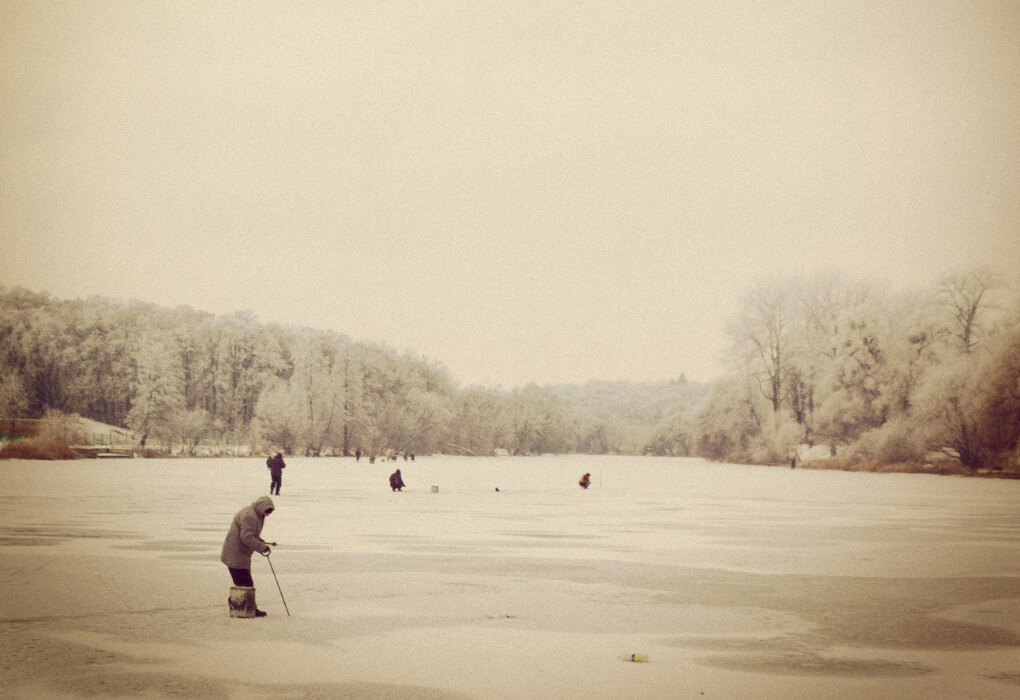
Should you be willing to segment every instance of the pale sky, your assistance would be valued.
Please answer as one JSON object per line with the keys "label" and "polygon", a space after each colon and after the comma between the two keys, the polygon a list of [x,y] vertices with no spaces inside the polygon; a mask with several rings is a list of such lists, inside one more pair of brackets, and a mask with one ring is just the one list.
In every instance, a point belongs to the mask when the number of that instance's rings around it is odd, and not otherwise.
{"label": "pale sky", "polygon": [[310,326],[417,352],[445,364],[459,383],[498,386],[607,379],[713,379],[723,372],[724,332],[745,290],[762,277],[837,270],[919,288],[958,268],[989,264],[1008,272],[1020,259],[1020,2],[803,1],[449,2],[144,2],[140,1],[0,2],[0,282],[72,299],[95,295],[224,313],[251,309],[261,321]]}

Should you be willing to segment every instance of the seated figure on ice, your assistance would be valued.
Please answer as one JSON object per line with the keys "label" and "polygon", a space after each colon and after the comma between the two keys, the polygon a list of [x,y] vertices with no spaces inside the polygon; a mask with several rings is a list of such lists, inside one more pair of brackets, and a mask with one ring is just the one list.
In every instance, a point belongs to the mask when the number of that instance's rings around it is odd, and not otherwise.
{"label": "seated figure on ice", "polygon": [[401,473],[398,468],[394,473],[390,475],[389,480],[390,486],[393,491],[401,491],[405,485],[402,480]]}

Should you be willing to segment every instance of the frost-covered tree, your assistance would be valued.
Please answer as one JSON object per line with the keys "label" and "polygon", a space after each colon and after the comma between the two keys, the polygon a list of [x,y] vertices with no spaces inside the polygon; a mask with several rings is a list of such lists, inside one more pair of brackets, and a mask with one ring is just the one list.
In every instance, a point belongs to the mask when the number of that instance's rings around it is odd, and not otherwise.
{"label": "frost-covered tree", "polygon": [[[991,410],[985,400],[992,384],[982,367],[989,357],[977,351],[1017,325],[1015,319],[992,324],[995,294],[1003,287],[1001,277],[985,269],[943,279],[929,304],[917,294],[890,295],[875,282],[848,280],[840,276],[755,284],[746,295],[738,319],[730,326],[734,347],[734,384],[722,383],[700,417],[696,443],[699,453],[716,458],[758,459],[755,455],[775,455],[782,442],[797,439],[790,422],[799,424],[803,441],[854,447],[857,453],[884,459],[917,458],[924,451],[917,437],[934,429],[940,440],[971,463],[989,461],[980,454],[996,422],[983,418]],[[754,386],[772,408],[773,419],[766,421],[735,387],[742,381]],[[757,432],[749,441],[749,417],[755,417]],[[975,376],[986,377],[975,385]]]}
{"label": "frost-covered tree", "polygon": [[739,320],[729,330],[733,345],[734,360],[744,373],[753,379],[764,397],[770,402],[774,413],[780,410],[784,396],[784,383],[790,368],[791,334],[793,330],[793,308],[790,290],[787,285],[775,279],[760,281],[744,295]]}
{"label": "frost-covered tree", "polygon": [[252,315],[239,313],[226,317],[219,325],[218,342],[215,348],[213,383],[215,395],[215,411],[210,412],[222,422],[235,441],[240,441],[252,421],[259,395],[270,377],[281,367],[280,352],[273,336],[260,326]]}
{"label": "frost-covered tree", "polygon": [[363,380],[364,376],[361,367],[361,359],[360,348],[353,344],[346,344],[341,355],[342,391],[344,399],[342,415],[343,421],[339,433],[339,441],[337,448],[343,456],[351,456],[357,448],[361,439],[360,429],[365,425],[364,417],[365,413]]}
{"label": "frost-covered tree", "polygon": [[980,268],[948,276],[939,282],[936,289],[936,300],[945,312],[947,332],[963,353],[970,353],[981,336],[983,317],[991,307],[994,294],[1005,287],[1005,282],[1001,275],[987,268]]}
{"label": "frost-covered tree", "polygon": [[473,387],[462,392],[455,400],[450,422],[450,433],[447,440],[447,446],[458,452],[465,452],[476,455],[492,454],[496,448],[505,448],[507,441],[507,433],[506,402],[503,394],[492,389]]}
{"label": "frost-covered tree", "polygon": [[442,440],[442,436],[448,434],[452,414],[449,398],[436,392],[415,388],[406,394],[401,445],[401,451],[428,452],[436,451]]}
{"label": "frost-covered tree", "polygon": [[717,382],[713,394],[695,420],[695,447],[697,454],[712,460],[750,461],[752,454],[760,443],[763,432],[763,421],[771,412],[771,405],[767,403],[753,380],[745,375],[734,374]]}
{"label": "frost-covered tree", "polygon": [[67,414],[55,409],[47,409],[41,421],[37,437],[44,441],[61,443],[65,445],[87,445],[89,438],[78,414]]}
{"label": "frost-covered tree", "polygon": [[79,313],[67,330],[71,342],[61,355],[66,366],[76,368],[67,379],[68,405],[76,411],[98,421],[113,425],[123,425],[127,414],[134,340],[137,336],[137,319],[133,309],[119,307],[109,302],[97,300],[94,305],[81,305]]}
{"label": "frost-covered tree", "polygon": [[301,432],[302,401],[299,393],[292,390],[288,382],[279,379],[275,384],[264,390],[260,396],[256,409],[256,433],[262,441],[286,454],[295,454]]}
{"label": "frost-covered tree", "polygon": [[909,293],[887,301],[881,309],[889,329],[885,345],[886,367],[882,388],[885,402],[888,407],[890,418],[906,415],[911,411],[914,392],[926,373],[937,363],[940,332],[938,321],[919,294]]}
{"label": "frost-covered tree", "polygon": [[567,424],[558,396],[549,388],[531,384],[511,392],[508,402],[508,443],[507,448],[511,453],[522,455],[565,451],[567,440]]}
{"label": "frost-covered tree", "polygon": [[135,353],[135,375],[132,387],[131,407],[127,417],[127,425],[139,435],[140,446],[144,447],[151,436],[159,440],[168,448],[174,437],[173,429],[175,417],[184,410],[183,382],[179,355],[172,337],[165,334],[148,334],[139,340]]}
{"label": "frost-covered tree", "polygon": [[30,403],[30,412],[34,415],[40,415],[48,408],[62,410],[69,409],[68,390],[68,378],[71,368],[63,362],[64,351],[71,342],[65,330],[67,325],[65,313],[49,313],[44,309],[36,309],[28,313],[26,326],[22,328],[20,341],[24,360],[21,367]]}
{"label": "frost-covered tree", "polygon": [[300,416],[299,435],[306,455],[319,456],[327,447],[332,448],[342,442],[341,437],[346,418],[346,367],[342,342],[338,337],[329,334],[315,333],[304,338],[295,360],[294,372],[290,379],[291,390],[298,394]]}
{"label": "frost-covered tree", "polygon": [[993,343],[979,379],[984,400],[979,404],[978,411],[980,419],[985,427],[989,450],[992,454],[993,466],[1005,466],[1020,467],[1020,377],[1020,325],[1012,325],[1010,330],[997,337]]}
{"label": "frost-covered tree", "polygon": [[212,428],[213,423],[207,411],[203,409],[193,409],[180,412],[173,417],[171,425],[172,434],[183,444],[185,451],[189,454],[194,455],[200,443],[213,432]]}
{"label": "frost-covered tree", "polygon": [[974,470],[1000,466],[1015,454],[1020,433],[1020,329],[1014,329],[989,346],[947,359],[928,373],[915,401],[918,428],[922,430],[931,449],[943,450],[959,458],[960,462]]}
{"label": "frost-covered tree", "polygon": [[886,369],[886,350],[887,330],[879,320],[872,318],[848,319],[843,324],[844,329],[834,356],[825,368],[822,377],[824,391],[816,412],[816,433],[821,439],[836,444],[850,444],[864,432],[880,425],[887,419],[887,406],[883,398],[883,381]]}
{"label": "frost-covered tree", "polygon": [[11,371],[0,373],[0,418],[10,421],[9,425],[4,427],[9,435],[14,435],[14,421],[26,415],[29,404],[23,379],[18,373]]}
{"label": "frost-covered tree", "polygon": [[798,422],[804,426],[805,441],[812,443],[818,439],[816,409],[826,401],[832,389],[833,365],[839,363],[850,324],[868,317],[876,306],[882,292],[875,283],[848,279],[840,273],[816,276],[794,286],[796,297],[790,368],[787,379],[789,406]]}
{"label": "frost-covered tree", "polygon": [[650,437],[643,450],[645,454],[661,456],[689,456],[693,453],[694,427],[690,419],[683,417],[676,417],[660,424]]}
{"label": "frost-covered tree", "polygon": [[435,449],[449,430],[448,424],[451,414],[452,388],[444,372],[413,355],[395,356],[382,346],[363,347],[359,355],[362,375],[357,424],[362,449],[370,456],[380,455],[389,450],[418,452]]}

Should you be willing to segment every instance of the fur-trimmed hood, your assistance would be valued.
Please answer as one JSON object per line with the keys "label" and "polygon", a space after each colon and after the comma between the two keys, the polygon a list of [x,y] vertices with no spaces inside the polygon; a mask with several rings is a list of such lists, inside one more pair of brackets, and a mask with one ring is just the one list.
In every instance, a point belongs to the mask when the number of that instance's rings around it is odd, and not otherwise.
{"label": "fur-trimmed hood", "polygon": [[251,569],[251,557],[254,552],[265,553],[270,549],[260,535],[264,525],[267,510],[275,509],[273,502],[268,496],[261,496],[250,505],[244,507],[233,518],[222,548],[221,561],[230,568]]}

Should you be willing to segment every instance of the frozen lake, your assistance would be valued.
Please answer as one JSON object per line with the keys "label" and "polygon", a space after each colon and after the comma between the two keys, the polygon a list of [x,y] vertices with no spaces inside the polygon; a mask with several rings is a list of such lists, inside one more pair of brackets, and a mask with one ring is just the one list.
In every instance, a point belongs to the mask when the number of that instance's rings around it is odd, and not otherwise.
{"label": "frozen lake", "polygon": [[[291,614],[288,618],[267,563],[256,556],[252,568],[265,621],[227,617],[228,574],[217,557],[232,514],[270,488],[264,459],[93,460],[61,463],[0,461],[0,544],[7,564],[0,599],[5,673],[22,697],[183,697],[798,697],[1011,697],[1020,691],[1020,482],[720,465],[693,459],[570,456],[527,458],[430,457],[370,465],[367,460],[290,458],[263,537],[280,542],[271,559]],[[405,493],[391,493],[386,478],[397,467],[404,473]],[[624,663],[624,655],[648,653],[648,664]],[[584,472],[592,473],[592,487],[583,491],[576,483]]]}

